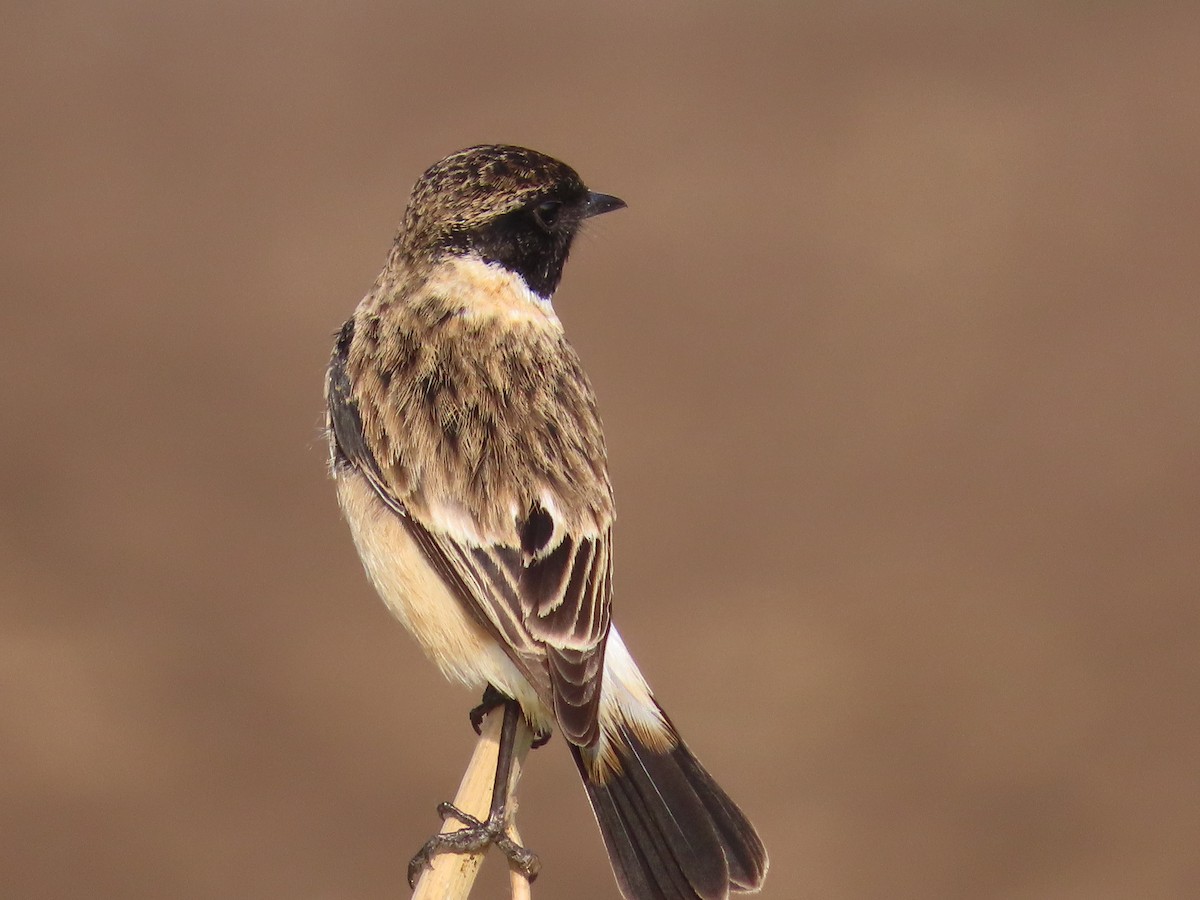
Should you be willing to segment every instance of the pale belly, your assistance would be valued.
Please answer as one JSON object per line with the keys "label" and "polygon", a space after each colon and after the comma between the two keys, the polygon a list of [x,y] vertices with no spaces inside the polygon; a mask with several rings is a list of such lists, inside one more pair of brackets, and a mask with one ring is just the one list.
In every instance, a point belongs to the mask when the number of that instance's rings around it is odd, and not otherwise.
{"label": "pale belly", "polygon": [[383,504],[367,481],[359,473],[342,471],[336,477],[339,500],[367,574],[387,606],[414,637],[447,678],[480,690],[489,683],[505,694],[519,701],[531,725],[539,731],[550,731],[554,718],[526,679],[487,630],[463,606],[428,562],[424,553],[397,514]]}

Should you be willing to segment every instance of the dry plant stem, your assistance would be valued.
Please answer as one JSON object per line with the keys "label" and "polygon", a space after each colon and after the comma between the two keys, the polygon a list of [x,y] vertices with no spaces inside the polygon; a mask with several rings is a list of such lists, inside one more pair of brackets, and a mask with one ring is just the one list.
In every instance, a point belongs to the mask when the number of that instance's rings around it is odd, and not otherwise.
{"label": "dry plant stem", "polygon": [[[453,802],[454,806],[482,821],[488,819],[505,709],[501,705],[488,714],[470,762]],[[487,848],[473,853],[446,852],[437,854],[421,876],[412,895],[412,900],[461,900],[468,897]],[[509,788],[509,835],[519,843],[515,827],[516,802],[513,796],[525,758],[530,748],[533,736],[523,718],[519,716]],[[528,900],[530,893],[528,881],[518,872],[512,871],[513,898]],[[451,815],[446,818],[441,833],[457,831],[464,826]]]}
{"label": "dry plant stem", "polygon": [[[531,884],[528,878],[516,868],[510,866],[511,900],[531,900]],[[515,843],[521,844],[520,836],[515,824],[515,799],[511,801],[513,815],[510,816],[510,824],[508,830],[508,834]]]}

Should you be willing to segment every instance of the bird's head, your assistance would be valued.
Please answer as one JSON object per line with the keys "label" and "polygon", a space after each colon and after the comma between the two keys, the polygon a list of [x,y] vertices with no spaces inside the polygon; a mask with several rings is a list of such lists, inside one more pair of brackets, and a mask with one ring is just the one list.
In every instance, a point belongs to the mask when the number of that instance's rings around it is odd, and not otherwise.
{"label": "bird's head", "polygon": [[430,167],[415,184],[397,243],[403,254],[413,260],[433,260],[449,255],[473,255],[520,275],[532,291],[547,299],[558,285],[573,239],[583,222],[590,217],[625,207],[625,203],[614,196],[590,191],[573,168],[549,156],[525,148],[503,145],[480,145],[454,153]]}

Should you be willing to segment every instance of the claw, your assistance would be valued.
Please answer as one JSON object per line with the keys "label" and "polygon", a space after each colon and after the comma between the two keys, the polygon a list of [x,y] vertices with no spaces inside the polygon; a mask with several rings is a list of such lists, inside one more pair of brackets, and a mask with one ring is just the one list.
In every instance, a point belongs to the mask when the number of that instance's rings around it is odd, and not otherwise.
{"label": "claw", "polygon": [[482,696],[481,702],[469,711],[469,718],[476,735],[481,734],[483,722],[488,714],[509,700],[492,686],[488,684]]}

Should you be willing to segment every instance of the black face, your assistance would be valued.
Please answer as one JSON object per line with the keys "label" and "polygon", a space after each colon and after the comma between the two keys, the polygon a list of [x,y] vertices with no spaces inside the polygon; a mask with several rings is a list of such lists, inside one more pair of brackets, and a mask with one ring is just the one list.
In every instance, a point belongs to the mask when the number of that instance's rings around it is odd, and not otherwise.
{"label": "black face", "polygon": [[496,263],[521,276],[532,291],[544,298],[550,297],[560,281],[573,239],[582,221],[588,214],[589,193],[584,188],[570,185],[539,194],[525,205],[454,237],[451,242],[455,248],[476,254],[486,261]]}

